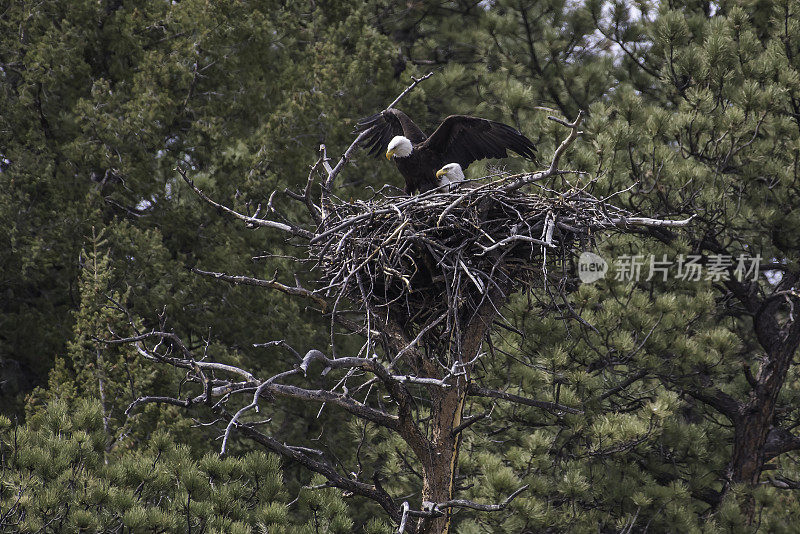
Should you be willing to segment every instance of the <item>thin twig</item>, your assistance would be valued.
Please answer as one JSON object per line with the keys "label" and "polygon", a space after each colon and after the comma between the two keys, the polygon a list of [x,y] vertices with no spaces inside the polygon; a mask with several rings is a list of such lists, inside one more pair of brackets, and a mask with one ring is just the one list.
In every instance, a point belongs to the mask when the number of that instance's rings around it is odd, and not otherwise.
{"label": "thin twig", "polygon": [[230,214],[251,226],[256,227],[266,227],[279,230],[294,235],[306,238],[311,238],[314,234],[311,232],[293,225],[270,220],[253,217],[242,214],[219,203],[213,200],[195,185],[193,180],[188,177],[184,169],[177,167],[176,169],[180,174],[184,180],[201,199],[218,209]]}

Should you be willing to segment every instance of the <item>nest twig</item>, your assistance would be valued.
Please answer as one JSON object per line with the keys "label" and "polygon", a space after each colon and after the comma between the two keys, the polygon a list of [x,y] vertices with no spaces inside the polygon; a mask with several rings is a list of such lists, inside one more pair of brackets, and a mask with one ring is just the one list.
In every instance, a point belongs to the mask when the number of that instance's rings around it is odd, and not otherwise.
{"label": "nest twig", "polygon": [[352,203],[330,203],[325,221],[311,242],[311,254],[316,260],[328,297],[344,298],[375,314],[402,313],[404,322],[423,327],[438,318],[456,314],[467,307],[472,310],[495,290],[505,295],[529,288],[532,284],[563,283],[570,280],[572,261],[578,248],[587,249],[595,232],[635,224],[663,225],[670,222],[636,218],[582,190],[534,194],[508,186],[519,177],[509,176],[481,185],[464,184],[452,191],[438,190],[414,197],[377,195],[371,200]]}

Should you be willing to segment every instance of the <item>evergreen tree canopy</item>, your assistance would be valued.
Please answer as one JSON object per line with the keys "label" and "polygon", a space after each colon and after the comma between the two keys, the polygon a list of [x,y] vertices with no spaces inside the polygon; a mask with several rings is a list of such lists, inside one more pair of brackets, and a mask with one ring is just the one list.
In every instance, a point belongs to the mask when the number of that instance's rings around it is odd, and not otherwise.
{"label": "evergreen tree canopy", "polygon": [[[549,162],[566,132],[549,114],[571,121],[584,110],[583,134],[563,155],[560,167],[583,173],[554,176],[537,185],[559,194],[581,188],[633,213],[670,220],[694,217],[687,227],[643,230],[585,244],[610,264],[603,281],[571,286],[559,302],[545,288],[510,299],[487,340],[474,380],[506,397],[477,397],[463,406],[463,418],[476,418],[460,437],[455,489],[460,499],[499,504],[520,487],[528,487],[498,512],[462,508],[452,516],[451,532],[793,532],[800,506],[798,375],[794,360],[800,338],[797,311],[800,137],[800,4],[791,0],[700,2],[505,1],[333,2],[142,2],[69,0],[7,3],[0,13],[0,413],[0,531],[144,531],[397,532],[376,503],[334,489],[297,463],[266,454],[260,444],[234,432],[222,459],[216,439],[232,415],[151,405],[127,411],[140,395],[187,396],[186,373],[147,360],[134,346],[113,341],[155,330],[173,333],[195,355],[269,377],[298,363],[290,350],[328,349],[331,321],[319,318],[313,302],[192,272],[230,273],[291,285],[312,283],[317,275],[292,263],[299,250],[278,234],[247,228],[199,200],[174,169],[180,165],[205,194],[241,213],[267,217],[270,205],[298,224],[304,212],[281,192],[302,190],[323,142],[331,159],[346,150],[358,119],[383,109],[415,76],[435,72],[398,104],[427,131],[450,113],[477,115],[513,125],[536,143],[541,161]],[[324,452],[340,469],[421,507],[421,467],[405,443],[387,429],[355,419],[334,407],[275,401],[263,415],[265,433]],[[333,194],[344,201],[370,197],[370,188],[403,184],[394,167],[356,152],[334,184]],[[467,178],[533,169],[514,159],[471,165]],[[314,367],[304,386],[330,389],[344,374],[320,375]],[[760,272],[737,278],[738,260],[760,259]],[[638,257],[642,263],[638,279],[619,267]],[[668,276],[648,272],[653,261],[669,262]],[[355,354],[362,341],[348,337],[335,341]],[[683,275],[691,257],[701,270],[698,279]],[[386,401],[372,397],[366,404],[377,409]]]}

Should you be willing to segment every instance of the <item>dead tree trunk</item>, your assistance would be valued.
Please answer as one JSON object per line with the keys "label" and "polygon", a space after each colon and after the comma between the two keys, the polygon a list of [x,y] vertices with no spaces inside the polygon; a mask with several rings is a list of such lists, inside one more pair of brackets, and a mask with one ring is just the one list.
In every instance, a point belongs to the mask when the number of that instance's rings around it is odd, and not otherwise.
{"label": "dead tree trunk", "polygon": [[[432,508],[433,504],[446,502],[452,500],[458,459],[459,437],[453,430],[460,424],[463,406],[466,395],[465,379],[461,376],[451,388],[435,393],[432,398],[432,410],[433,414],[431,440],[431,444],[428,457],[422,459],[423,471],[422,500],[422,509]],[[449,531],[450,515],[449,511],[439,517],[421,518],[418,527],[418,533],[445,534]]]}
{"label": "dead tree trunk", "polygon": [[[461,439],[464,405],[468,395],[471,376],[471,362],[475,360],[481,349],[483,340],[489,331],[496,313],[505,300],[505,295],[499,289],[493,289],[464,326],[460,339],[454,341],[454,345],[459,348],[453,355],[453,364],[463,366],[464,374],[455,377],[448,388],[439,388],[432,391],[431,402],[432,423],[429,450],[427,456],[422,458],[423,472],[422,499],[423,509],[432,507],[437,503],[445,503],[453,500],[457,474],[459,451]],[[442,516],[421,518],[418,525],[418,532],[426,534],[448,534],[450,527],[451,513],[449,508]],[[434,367],[427,364],[424,372],[434,371]]]}

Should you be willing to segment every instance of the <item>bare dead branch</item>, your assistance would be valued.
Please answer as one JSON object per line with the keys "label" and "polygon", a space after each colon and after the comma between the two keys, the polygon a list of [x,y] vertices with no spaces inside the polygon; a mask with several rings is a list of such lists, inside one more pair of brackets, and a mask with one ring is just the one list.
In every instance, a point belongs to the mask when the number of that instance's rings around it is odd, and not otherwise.
{"label": "bare dead branch", "polygon": [[259,443],[269,450],[283,457],[294,461],[308,469],[324,476],[331,486],[339,488],[370,499],[378,503],[387,513],[392,520],[399,523],[401,516],[400,510],[388,493],[374,485],[368,484],[342,476],[331,464],[318,458],[312,458],[300,450],[286,445],[268,436],[249,426],[237,424],[241,433]]}
{"label": "bare dead branch", "polygon": [[194,184],[193,180],[188,177],[184,169],[177,167],[176,169],[185,181],[199,197],[212,206],[229,214],[243,221],[249,225],[255,227],[265,227],[279,230],[292,235],[310,239],[314,234],[309,231],[290,224],[248,216],[240,213],[221,204],[213,200],[208,196]]}
{"label": "bare dead branch", "polygon": [[544,401],[540,401],[501,391],[488,389],[471,384],[467,391],[468,395],[501,399],[515,403],[543,409],[556,414],[563,412],[574,414],[583,414],[582,410],[556,403]]}
{"label": "bare dead branch", "polygon": [[429,73],[419,78],[411,77],[413,83],[406,88],[386,109],[390,109],[397,105],[402,98],[412,90],[416,87],[416,85],[432,76],[434,72],[429,72]]}
{"label": "bare dead branch", "polygon": [[609,223],[617,227],[624,228],[631,226],[664,227],[680,227],[687,226],[697,215],[693,215],[688,218],[680,220],[663,220],[644,217],[627,217],[613,218],[609,220]]}
{"label": "bare dead branch", "polygon": [[475,510],[491,512],[494,511],[500,511],[504,509],[519,495],[524,491],[528,489],[529,485],[526,484],[507,497],[502,503],[496,504],[482,504],[467,500],[459,499],[452,500],[436,504],[435,508],[438,509],[454,508],[455,507],[475,509]]}
{"label": "bare dead branch", "polygon": [[314,177],[318,167],[322,163],[324,168],[329,172],[330,168],[324,144],[320,146],[320,156],[310,169],[305,187],[302,194],[297,194],[287,188],[283,191],[286,195],[295,200],[302,201],[305,205],[309,214],[316,225],[321,224],[323,217],[323,213],[321,208],[314,204],[311,194],[311,189],[314,182]]}
{"label": "bare dead branch", "polygon": [[466,418],[456,427],[451,431],[454,436],[462,432],[467,428],[477,422],[490,416],[493,411],[494,407],[493,405],[490,409],[478,414]]}
{"label": "bare dead branch", "polygon": [[198,274],[215,278],[234,284],[243,284],[269,288],[277,290],[290,295],[305,297],[315,301],[322,307],[323,311],[327,308],[328,302],[323,298],[311,291],[302,287],[298,284],[294,286],[289,286],[273,280],[267,280],[241,275],[229,275],[221,272],[205,271],[198,268],[192,268],[191,271]]}
{"label": "bare dead branch", "polygon": [[409,516],[410,508],[408,501],[404,501],[401,508],[402,512],[401,519],[398,529],[397,534],[404,534],[407,522]]}
{"label": "bare dead branch", "polygon": [[512,191],[531,183],[543,180],[558,173],[558,165],[561,157],[566,150],[582,132],[578,129],[585,113],[581,110],[575,120],[571,123],[549,115],[548,119],[552,120],[566,127],[570,128],[570,133],[557,148],[554,153],[549,167],[547,170],[537,173],[524,175],[514,182],[504,187],[505,191]]}
{"label": "bare dead branch", "polygon": [[[135,336],[110,340],[99,340],[108,344],[114,344],[133,343],[139,353],[147,359],[161,362],[187,369],[202,369],[222,371],[242,376],[247,381],[255,381],[255,377],[249,372],[234,366],[215,362],[198,361],[177,335],[170,332],[152,331],[147,333]],[[178,347],[185,358],[180,358],[158,353],[145,347],[141,342],[149,338],[168,339]]]}
{"label": "bare dead branch", "polygon": [[423,502],[423,510],[410,510],[406,513],[411,516],[420,517],[437,517],[444,514],[443,510],[450,508],[468,508],[488,512],[492,512],[504,510],[516,497],[529,488],[527,483],[507,497],[503,502],[496,504],[483,504],[463,499],[455,499],[437,503]]}
{"label": "bare dead branch", "polygon": [[137,408],[142,405],[150,403],[170,404],[184,408],[189,408],[192,404],[192,399],[186,399],[183,400],[171,397],[163,396],[145,396],[136,399],[128,406],[124,412],[126,416],[133,412]]}
{"label": "bare dead branch", "polygon": [[238,420],[243,414],[251,409],[256,409],[258,412],[258,402],[266,387],[268,386],[277,380],[295,374],[298,370],[291,370],[274,376],[259,385],[254,394],[252,402],[238,410],[230,420],[225,430],[223,437],[223,441],[220,452],[220,455],[224,455],[226,452],[228,440],[232,429],[236,425]]}

